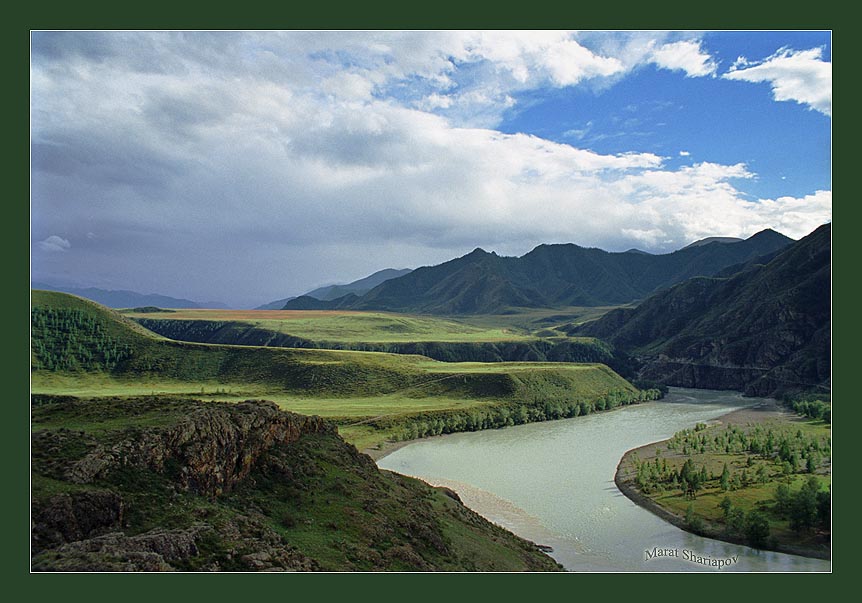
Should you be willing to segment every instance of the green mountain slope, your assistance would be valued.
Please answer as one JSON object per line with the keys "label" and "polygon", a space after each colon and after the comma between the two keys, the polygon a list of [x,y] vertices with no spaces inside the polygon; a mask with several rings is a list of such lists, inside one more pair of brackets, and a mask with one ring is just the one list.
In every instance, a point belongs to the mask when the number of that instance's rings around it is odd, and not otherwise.
{"label": "green mountain slope", "polygon": [[373,461],[342,440],[332,426],[319,419],[282,412],[266,401],[229,404],[173,399],[90,400],[37,398],[32,409],[32,568],[37,571],[525,571],[554,571],[562,569],[537,547],[492,524],[463,506],[454,494],[396,474],[378,470]]}
{"label": "green mountain slope", "polygon": [[[572,245],[541,245],[522,257],[503,257],[477,249],[464,256],[436,266],[419,268],[404,276],[386,281],[357,299],[346,297],[315,304],[314,308],[382,310],[439,314],[498,314],[517,308],[618,305],[641,299],[653,292],[698,275],[710,276],[729,266],[742,263],[787,246],[792,240],[771,230],[765,230],[741,242],[714,242],[687,248],[669,254],[615,253]],[[297,299],[287,303],[285,309],[308,309],[309,300]]]}
{"label": "green mountain slope", "polygon": [[641,356],[647,363],[641,371],[643,377],[675,385],[723,389],[740,389],[752,394],[763,395],[797,391],[828,392],[830,384],[831,274],[831,225],[826,224],[763,264],[751,263],[740,267],[742,271],[730,277],[692,279],[648,299],[634,309],[618,309],[591,323],[587,323],[573,332],[601,338],[621,349]]}

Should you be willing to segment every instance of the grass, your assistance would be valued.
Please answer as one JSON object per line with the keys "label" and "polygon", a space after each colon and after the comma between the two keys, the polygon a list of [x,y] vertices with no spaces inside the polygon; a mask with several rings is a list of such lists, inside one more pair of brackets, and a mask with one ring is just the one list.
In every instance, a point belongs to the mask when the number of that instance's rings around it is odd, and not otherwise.
{"label": "grass", "polygon": [[[128,569],[128,554],[118,548],[102,552],[97,547],[68,551],[63,542],[80,541],[109,532],[134,536],[160,530],[166,560],[177,570],[246,571],[256,569],[249,555],[281,569],[345,571],[489,571],[557,570],[561,568],[532,545],[482,519],[445,494],[418,480],[383,471],[328,429],[303,429],[304,419],[270,415],[266,407],[223,405],[215,407],[202,401],[147,397],[124,399],[36,399],[31,412],[39,428],[33,435],[32,494],[34,530],[34,570],[105,571]],[[183,479],[188,472],[219,471],[241,459],[249,474],[221,490],[200,489],[201,481]],[[103,468],[80,484],[69,481],[69,470],[95,454]],[[164,530],[184,530],[203,528],[190,551],[172,545]],[[293,427],[289,440],[267,442],[257,436],[283,420]],[[124,450],[123,458],[114,457],[113,450]]]}
{"label": "grass", "polygon": [[[343,426],[345,435],[361,445],[376,445],[398,433],[398,427],[427,412],[446,425],[445,429],[471,429],[489,427],[493,421],[529,421],[561,416],[582,400],[591,404],[613,394],[615,403],[625,403],[639,394],[633,386],[602,364],[531,362],[460,363],[435,361],[423,356],[374,352],[204,344],[172,341],[153,335],[117,312],[67,294],[33,291],[32,296],[34,311],[52,311],[52,325],[65,324],[61,339],[43,323],[34,323],[31,383],[32,393],[89,397],[176,395],[222,401],[268,398],[284,409],[331,418]],[[108,364],[89,353],[88,345],[110,335],[110,344],[125,351],[123,357]],[[491,418],[486,413],[455,422],[443,415],[477,409],[484,411],[504,405],[507,409]],[[432,326],[461,324],[435,319],[407,317],[405,323],[416,332],[417,325]],[[311,312],[321,321],[356,320],[359,313]],[[43,357],[61,357],[66,370],[46,370]],[[349,429],[368,419],[378,421],[377,429]],[[542,407],[541,412],[513,412],[523,405]],[[171,313],[172,318],[212,311],[191,310]],[[385,318],[389,325],[402,318],[393,315]],[[487,337],[493,331],[485,330],[470,335]],[[277,311],[282,316],[310,313]],[[85,310],[85,321],[72,311]],[[443,429],[440,423],[420,429]],[[552,400],[558,407],[545,408]]]}
{"label": "grass", "polygon": [[[275,402],[280,408],[302,414],[322,416],[336,421],[344,438],[362,449],[378,445],[402,432],[402,420],[410,420],[423,413],[450,412],[537,400],[557,396],[556,387],[564,387],[566,396],[592,399],[612,391],[635,391],[628,383],[602,365],[571,365],[549,364],[533,368],[527,363],[504,363],[487,366],[438,363],[419,358],[412,365],[419,370],[426,369],[413,385],[399,388],[390,393],[334,397],[309,390],[298,393],[267,383],[253,384],[238,382],[159,380],[153,374],[140,378],[133,375],[117,376],[100,373],[61,374],[38,371],[31,376],[31,389],[34,394],[69,395],[86,398],[134,397],[144,395],[166,396],[173,395],[217,401],[238,401],[248,399],[266,399]],[[353,425],[363,421],[379,421],[386,418],[379,427]],[[406,357],[395,356],[403,363]]]}
{"label": "grass", "polygon": [[[766,548],[811,556],[829,555],[829,533],[819,528],[796,530],[791,528],[789,517],[778,510],[775,499],[777,486],[782,483],[796,493],[811,476],[815,477],[823,492],[831,488],[831,432],[830,425],[819,420],[806,420],[783,413],[771,412],[762,420],[741,425],[718,425],[679,432],[671,439],[628,453],[620,465],[623,480],[660,507],[679,518],[685,518],[690,509],[700,526],[695,531],[713,537],[745,542],[745,537],[728,526],[721,502],[728,497],[733,507],[746,515],[754,511],[762,513],[768,521],[770,531]],[[647,478],[643,484],[635,478],[637,464],[655,465],[657,459],[668,466],[669,476],[678,471],[689,458],[697,470],[704,467],[709,478],[692,500],[681,488],[660,478]],[[780,441],[787,441],[792,455],[800,455],[796,469],[780,460]],[[815,473],[808,473],[803,455],[815,442],[819,452]],[[750,448],[752,441],[764,442],[770,433],[775,443],[775,451],[754,453]],[[720,477],[726,465],[731,476],[729,489],[722,488]],[[698,443],[705,443],[703,451]],[[746,476],[738,481],[733,478]]]}
{"label": "grass", "polygon": [[604,312],[607,308],[572,309],[560,315],[561,310],[530,312],[492,317],[450,318],[374,312],[341,311],[186,310],[159,311],[147,308],[145,312],[124,311],[145,327],[175,341],[247,346],[382,352],[423,356],[449,362],[499,362],[508,361],[601,362],[627,370],[628,364],[606,344],[594,338],[569,335],[574,320]]}
{"label": "grass", "polygon": [[450,343],[516,341],[528,339],[529,335],[510,328],[490,325],[482,327],[471,325],[464,321],[442,318],[378,312],[273,310],[225,310],[191,309],[160,313],[150,312],[145,313],[123,312],[130,318],[153,320],[173,320],[247,323],[255,327],[276,333],[318,341],[345,343],[367,342],[372,343],[424,342],[439,342]]}
{"label": "grass", "polygon": [[538,337],[567,337],[566,332],[554,330],[559,326],[577,324],[598,318],[617,306],[601,307],[569,307],[554,309],[518,309],[510,314],[465,316],[456,318],[384,312],[329,310],[230,310],[208,309],[166,309],[162,312],[122,310],[123,314],[133,319],[220,322],[241,322],[276,333],[312,340],[345,343],[389,343],[424,342],[463,343],[523,341]]}
{"label": "grass", "polygon": [[[486,315],[469,315],[459,318],[465,322],[479,327],[502,326],[511,330],[534,333],[547,329],[554,330],[558,327],[573,324],[579,324],[599,318],[608,312],[621,306],[571,306],[559,308],[516,308],[508,314]],[[563,331],[558,331],[554,334],[565,335]]]}

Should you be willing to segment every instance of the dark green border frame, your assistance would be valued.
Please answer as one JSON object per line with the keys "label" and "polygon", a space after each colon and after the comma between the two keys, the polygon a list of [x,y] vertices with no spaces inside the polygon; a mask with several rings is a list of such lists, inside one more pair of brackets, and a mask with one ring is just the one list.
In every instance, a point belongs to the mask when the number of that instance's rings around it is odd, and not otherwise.
{"label": "dark green border frame", "polygon": [[[724,600],[754,594],[762,588],[764,598],[826,596],[825,581],[833,576],[746,577],[742,589],[736,578],[703,578],[698,575],[508,575],[327,574],[321,575],[179,575],[29,574],[29,436],[28,394],[29,352],[25,363],[24,349],[29,347],[29,296],[25,302],[23,291],[29,291],[29,271],[20,255],[25,246],[22,223],[28,223],[26,244],[29,249],[29,182],[29,94],[29,36],[32,29],[660,29],[781,29],[832,30],[834,90],[840,92],[833,111],[841,126],[833,131],[833,188],[839,200],[832,210],[840,219],[833,235],[839,273],[850,271],[854,251],[849,233],[858,213],[859,195],[848,186],[859,170],[850,166],[856,121],[849,104],[851,52],[846,27],[852,19],[834,9],[812,5],[794,13],[786,6],[757,6],[750,2],[703,4],[677,1],[625,5],[605,3],[527,3],[517,7],[497,2],[468,3],[445,0],[422,6],[392,1],[368,3],[327,2],[315,5],[240,3],[225,5],[155,1],[125,4],[100,0],[85,4],[44,2],[17,9],[22,12],[8,20],[4,40],[7,71],[12,80],[3,98],[12,137],[7,137],[6,178],[13,183],[11,201],[5,205],[14,229],[6,244],[7,266],[11,267],[12,292],[2,300],[10,311],[13,352],[2,365],[14,389],[7,399],[2,444],[7,478],[13,485],[0,500],[6,527],[1,565],[7,590],[32,600],[149,601],[162,597],[207,600],[292,599],[301,597],[321,601],[340,595],[351,600],[361,594],[380,599],[496,597],[526,601],[557,596],[569,599],[631,594],[636,600],[718,597]],[[851,390],[840,376],[850,374],[857,319],[846,309],[855,295],[852,275],[833,280],[839,328],[833,347],[834,398],[838,398],[838,429],[833,432],[838,489],[833,515],[841,527],[834,542],[833,573],[852,575],[851,566],[860,558],[854,548],[859,526],[852,516],[847,471],[855,471],[852,443],[846,443],[861,403],[851,399]]]}

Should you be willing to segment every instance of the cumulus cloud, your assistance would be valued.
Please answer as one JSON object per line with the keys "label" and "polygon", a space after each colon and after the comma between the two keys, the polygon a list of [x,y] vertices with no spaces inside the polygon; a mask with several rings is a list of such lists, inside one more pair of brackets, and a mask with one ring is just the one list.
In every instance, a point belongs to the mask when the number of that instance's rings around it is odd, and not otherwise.
{"label": "cumulus cloud", "polygon": [[686,157],[690,156],[690,152],[688,151],[683,150],[679,151],[679,156],[682,157]]}
{"label": "cumulus cloud", "polygon": [[[752,202],[737,185],[756,176],[746,164],[703,163],[670,169],[666,157],[648,151],[603,153],[530,135],[501,133],[493,128],[501,113],[514,105],[513,92],[532,87],[578,85],[597,79],[617,77],[668,44],[637,38],[609,46],[578,41],[566,32],[341,32],[225,34],[144,33],[34,33],[32,73],[32,229],[40,250],[60,252],[72,248],[67,238],[87,241],[72,254],[47,254],[38,269],[77,274],[79,279],[176,295],[251,305],[313,288],[325,280],[351,280],[387,266],[413,266],[442,261],[478,246],[518,255],[543,242],[572,242],[622,250],[636,243],[650,250],[666,251],[708,235],[746,236],[767,225],[793,235],[813,230],[831,211],[831,193]],[[594,125],[589,121],[582,130],[571,129],[568,140],[578,140]],[[687,67],[674,67],[693,75],[698,69],[692,57]]]}
{"label": "cumulus cloud", "polygon": [[41,250],[48,252],[64,252],[71,248],[71,244],[68,240],[56,235],[52,235],[37,243]]}
{"label": "cumulus cloud", "polygon": [[741,57],[722,78],[755,83],[767,83],[772,87],[773,96],[776,101],[794,101],[831,117],[832,109],[832,64],[822,60],[822,50],[818,48],[799,51],[787,48],[783,48],[756,65]]}
{"label": "cumulus cloud", "polygon": [[708,53],[703,51],[700,41],[692,40],[683,40],[678,42],[667,43],[654,47],[649,54],[649,58],[658,66],[665,69],[684,71],[688,77],[701,77],[715,74],[717,67],[715,60]]}

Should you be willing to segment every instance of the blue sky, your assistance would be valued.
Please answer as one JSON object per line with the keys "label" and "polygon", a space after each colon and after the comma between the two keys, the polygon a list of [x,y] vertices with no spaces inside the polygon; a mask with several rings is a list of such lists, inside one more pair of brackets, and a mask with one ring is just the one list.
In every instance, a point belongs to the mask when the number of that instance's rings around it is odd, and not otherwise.
{"label": "blue sky", "polygon": [[[740,188],[754,197],[803,196],[812,190],[831,190],[831,120],[828,116],[791,102],[775,103],[768,83],[751,84],[710,77],[685,77],[678,73],[648,64],[617,83],[602,89],[583,87],[528,91],[518,96],[516,106],[500,124],[500,130],[511,133],[525,132],[560,142],[584,146],[601,153],[650,152],[675,158],[675,165],[682,165],[705,161],[721,163],[744,162],[758,173],[758,178],[742,184]],[[725,72],[740,55],[756,60],[765,60],[782,47],[799,49],[822,48],[824,61],[831,61],[831,41],[829,32],[781,32],[773,33],[725,32],[704,34],[702,47],[719,62],[718,74]],[[679,151],[689,152],[687,157],[679,157]]]}
{"label": "blue sky", "polygon": [[481,247],[506,255],[522,255],[540,243],[570,242],[617,251],[635,247],[659,254],[706,236],[748,236],[769,227],[798,239],[831,218],[831,37],[829,32],[568,32],[564,31],[272,32],[33,32],[31,42],[31,258],[33,278],[61,284],[136,290],[249,307],[331,283],[351,281],[386,267],[411,267],[439,263]]}

